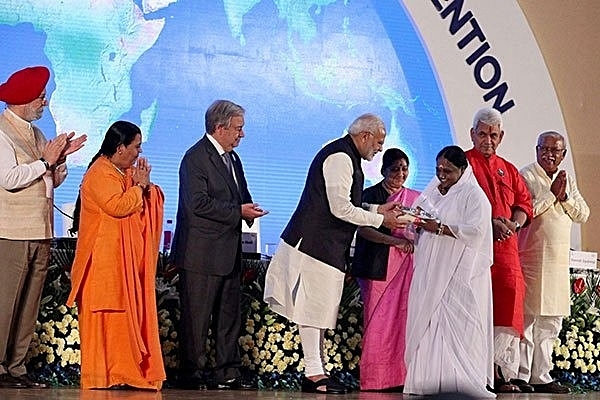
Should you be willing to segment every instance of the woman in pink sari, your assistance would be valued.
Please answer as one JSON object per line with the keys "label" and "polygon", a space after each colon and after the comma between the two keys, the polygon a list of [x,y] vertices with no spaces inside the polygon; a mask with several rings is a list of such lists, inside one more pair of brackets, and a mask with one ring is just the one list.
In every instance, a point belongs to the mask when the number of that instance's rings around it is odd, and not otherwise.
{"label": "woman in pink sari", "polygon": [[[391,231],[387,228],[360,227],[357,232],[355,251],[352,266],[352,275],[358,279],[364,306],[362,353],[360,363],[360,389],[376,391],[402,391],[406,374],[406,367],[404,361],[407,303],[413,267],[413,236],[409,229]],[[408,176],[409,158],[401,149],[391,148],[384,153],[381,172],[384,178],[381,182],[363,191],[363,201],[372,204],[381,204],[391,201],[399,202],[404,206],[410,207],[420,192],[403,187]]]}

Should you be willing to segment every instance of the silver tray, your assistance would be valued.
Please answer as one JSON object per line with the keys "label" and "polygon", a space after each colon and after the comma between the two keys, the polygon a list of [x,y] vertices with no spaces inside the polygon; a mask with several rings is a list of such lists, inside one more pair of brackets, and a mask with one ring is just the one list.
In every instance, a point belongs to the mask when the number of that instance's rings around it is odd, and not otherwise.
{"label": "silver tray", "polygon": [[415,208],[407,207],[401,207],[401,211],[407,214],[420,219],[425,220],[434,220],[437,218],[432,215],[424,210]]}

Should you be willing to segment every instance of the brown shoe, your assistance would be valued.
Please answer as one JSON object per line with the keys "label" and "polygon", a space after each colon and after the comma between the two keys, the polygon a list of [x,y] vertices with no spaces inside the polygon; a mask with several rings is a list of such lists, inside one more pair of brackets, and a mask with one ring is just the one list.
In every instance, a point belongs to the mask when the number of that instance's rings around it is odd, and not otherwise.
{"label": "brown shoe", "polygon": [[565,394],[570,393],[569,387],[563,386],[559,382],[554,381],[549,383],[543,384],[533,384],[532,386],[534,387],[535,393],[544,393],[561,394]]}
{"label": "brown shoe", "polygon": [[523,379],[512,379],[511,378],[510,383],[518,386],[522,393],[533,393],[534,391],[534,387]]}
{"label": "brown shoe", "polygon": [[13,378],[21,382],[29,388],[38,389],[43,389],[49,387],[46,383],[34,381],[28,374],[26,374]]}
{"label": "brown shoe", "polygon": [[0,374],[0,388],[28,388],[28,386],[20,380],[12,376],[7,373],[3,373],[5,374]]}

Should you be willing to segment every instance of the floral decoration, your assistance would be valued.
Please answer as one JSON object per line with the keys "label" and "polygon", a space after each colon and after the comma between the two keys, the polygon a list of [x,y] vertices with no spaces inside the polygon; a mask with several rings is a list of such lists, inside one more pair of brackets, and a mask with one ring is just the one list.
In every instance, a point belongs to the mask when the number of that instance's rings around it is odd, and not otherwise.
{"label": "floral decoration", "polygon": [[[245,379],[255,382],[259,388],[291,390],[299,389],[304,368],[302,350],[297,326],[286,319],[270,311],[262,300],[265,274],[268,260],[244,260],[241,277],[242,297],[242,330],[239,341],[242,360],[242,368]],[[55,385],[78,385],[80,370],[79,336],[76,307],[70,309],[64,305],[70,290],[69,272],[75,249],[75,240],[63,240],[55,242],[35,332],[27,360],[29,372],[39,380]],[[362,335],[361,305],[358,284],[350,279],[345,286],[336,329],[326,331],[324,341],[324,358],[326,371],[349,387],[358,388],[358,365]],[[177,286],[179,276],[167,253],[161,253],[158,260],[156,285],[159,331],[168,383],[174,379],[179,363],[179,347],[178,326],[180,319],[179,297]],[[213,332],[209,331],[207,340],[208,366],[215,366],[215,340]]]}
{"label": "floral decoration", "polygon": [[[239,340],[242,358],[242,364],[250,376],[256,376],[258,388],[265,388],[291,390],[298,389],[304,368],[301,343],[297,325],[290,322],[285,318],[271,311],[263,300],[264,279],[268,263],[258,260],[247,260],[244,264],[242,291],[242,314],[246,322]],[[362,318],[359,287],[354,280],[348,280],[344,288],[336,329],[326,331],[324,339],[324,361],[326,371],[348,386],[354,388],[358,388],[358,365],[362,335]],[[244,276],[250,278],[244,281]]]}
{"label": "floral decoration", "polygon": [[[263,389],[298,390],[304,369],[301,344],[297,326],[270,310],[262,300],[267,260],[244,260],[241,277],[242,297],[242,330],[239,341],[244,377]],[[36,378],[54,385],[78,385],[80,356],[77,309],[64,306],[70,289],[69,272],[76,242],[63,239],[54,246],[35,331],[27,360],[29,372]],[[554,346],[553,360],[555,365],[552,376],[577,391],[600,390],[600,272],[586,271],[571,275],[571,316],[564,318],[562,331]],[[327,330],[324,339],[324,358],[326,371],[350,388],[358,388],[360,354],[362,335],[362,306],[359,288],[355,280],[349,279],[345,285],[335,330]],[[179,364],[178,354],[179,348],[178,326],[180,318],[177,271],[169,260],[169,254],[161,254],[158,261],[156,286],[159,328],[165,366],[169,380],[173,378]],[[207,341],[209,367],[214,365],[215,339],[210,331]]]}
{"label": "floral decoration", "polygon": [[66,240],[53,243],[52,256],[43,290],[38,320],[26,360],[30,374],[40,380],[55,385],[78,385],[80,376],[79,328],[76,308],[69,308],[65,306],[70,289],[70,280],[67,272],[70,268],[75,248],[75,240]]}
{"label": "floral decoration", "polygon": [[169,380],[173,378],[178,366],[178,360],[179,342],[177,329],[180,319],[179,295],[177,291],[178,275],[168,253],[161,252],[158,259],[156,285],[156,299],[158,311],[159,337],[160,336],[164,365]]}
{"label": "floral decoration", "polygon": [[575,391],[600,390],[600,297],[597,290],[586,290],[586,288],[597,288],[600,284],[600,273],[595,271],[587,271],[571,275],[571,315],[563,319],[563,328],[554,345],[553,359],[555,367],[552,373],[556,379],[571,386]]}
{"label": "floral decoration", "polygon": [[576,295],[580,295],[581,294],[586,290],[586,286],[584,278],[579,277],[575,279],[574,280],[572,284],[573,291]]}

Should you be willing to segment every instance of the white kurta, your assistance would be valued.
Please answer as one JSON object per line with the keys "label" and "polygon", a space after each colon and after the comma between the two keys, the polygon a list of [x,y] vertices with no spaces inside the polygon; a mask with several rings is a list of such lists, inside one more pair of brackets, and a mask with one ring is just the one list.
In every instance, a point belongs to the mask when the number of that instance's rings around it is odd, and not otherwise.
{"label": "white kurta", "polygon": [[519,232],[519,254],[526,284],[526,310],[533,315],[561,316],[570,314],[570,296],[569,257],[571,226],[573,222],[582,223],[586,221],[589,215],[589,208],[577,188],[575,179],[567,174],[567,191],[568,199],[563,202],[558,201],[549,188],[556,175],[551,180],[537,162],[525,167],[520,171],[531,194],[533,202],[534,217],[530,224]]}
{"label": "white kurta", "polygon": [[[264,300],[272,310],[298,324],[324,329],[336,327],[337,316],[344,284],[345,273],[299,251],[300,241],[295,248],[281,240],[268,268],[265,278]],[[369,211],[353,205],[350,200],[353,170],[352,161],[347,154],[341,152],[330,155],[325,161],[323,167],[327,199],[332,213],[335,217],[358,226],[368,226],[379,227],[383,221],[383,215],[376,213],[376,205]]]}
{"label": "white kurta", "polygon": [[496,397],[486,390],[486,385],[493,386],[493,338],[491,276],[490,270],[493,260],[491,213],[490,203],[474,177],[471,168],[467,167],[459,181],[443,197],[437,189],[439,182],[437,178],[433,179],[414,204],[438,217],[452,232],[456,237],[436,235],[424,230],[419,236],[415,252],[415,268],[408,301],[407,341],[406,352],[407,375],[404,393],[424,395],[446,392],[460,392],[478,397]]}

